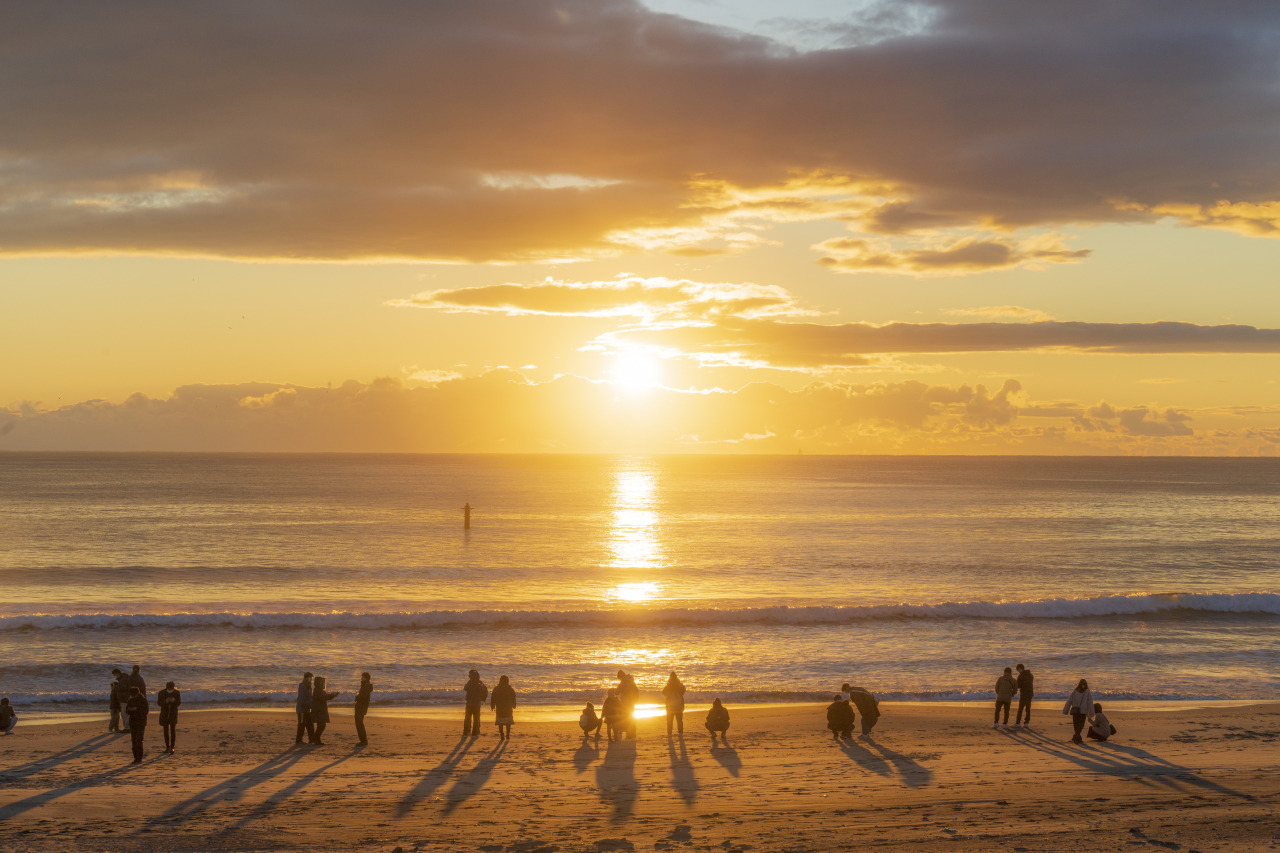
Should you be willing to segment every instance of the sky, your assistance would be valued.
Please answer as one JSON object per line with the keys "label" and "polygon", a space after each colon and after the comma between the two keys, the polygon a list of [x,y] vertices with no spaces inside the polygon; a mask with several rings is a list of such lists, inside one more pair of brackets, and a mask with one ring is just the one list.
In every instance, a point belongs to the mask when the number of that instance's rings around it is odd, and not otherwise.
{"label": "sky", "polygon": [[1280,451],[1280,8],[1270,2],[931,0],[900,2],[651,0],[442,2],[11,4],[0,38],[0,288],[0,450],[1267,455]]}

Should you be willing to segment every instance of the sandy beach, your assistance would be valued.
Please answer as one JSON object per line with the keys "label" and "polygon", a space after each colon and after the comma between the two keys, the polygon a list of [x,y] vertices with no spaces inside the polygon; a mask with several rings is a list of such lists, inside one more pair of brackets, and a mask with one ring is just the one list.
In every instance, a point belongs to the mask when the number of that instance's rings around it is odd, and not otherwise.
{"label": "sandy beach", "polygon": [[822,707],[735,708],[726,744],[711,745],[697,712],[688,713],[685,738],[667,739],[662,718],[641,720],[637,741],[583,740],[573,723],[519,721],[511,741],[501,742],[489,724],[477,739],[459,739],[460,722],[370,715],[370,746],[358,748],[348,710],[339,710],[322,746],[294,746],[292,714],[268,712],[183,712],[177,753],[165,756],[158,724],[148,727],[146,760],[132,765],[128,735],[108,734],[104,722],[21,727],[0,740],[0,848],[15,853],[66,851],[446,850],[524,853],[539,851],[696,850],[822,851],[862,845],[887,850],[1262,850],[1280,844],[1280,704],[1176,711],[1117,711],[1111,715],[1120,732],[1113,743],[1072,746],[1069,721],[1047,702],[1032,729],[991,730],[985,706],[889,705],[872,738],[836,743],[825,730]]}

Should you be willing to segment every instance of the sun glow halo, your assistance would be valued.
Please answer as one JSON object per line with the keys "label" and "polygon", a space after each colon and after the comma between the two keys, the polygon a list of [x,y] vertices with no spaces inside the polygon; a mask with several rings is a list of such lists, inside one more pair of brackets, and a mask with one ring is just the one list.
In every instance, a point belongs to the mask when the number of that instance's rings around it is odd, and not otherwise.
{"label": "sun glow halo", "polygon": [[612,367],[607,371],[611,382],[629,391],[640,391],[653,388],[661,384],[662,371],[659,359],[642,350],[625,350],[614,354]]}

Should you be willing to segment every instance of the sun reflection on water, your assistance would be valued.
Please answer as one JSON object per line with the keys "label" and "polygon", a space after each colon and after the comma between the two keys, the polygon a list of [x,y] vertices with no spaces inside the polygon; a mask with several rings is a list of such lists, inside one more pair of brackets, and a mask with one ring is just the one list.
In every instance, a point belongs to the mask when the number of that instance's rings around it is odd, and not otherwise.
{"label": "sun reflection on water", "polygon": [[[609,547],[611,560],[607,565],[614,568],[659,568],[665,566],[665,556],[660,537],[661,523],[657,493],[657,478],[651,465],[641,462],[627,462],[615,473],[613,485],[613,500]],[[611,597],[634,601],[650,600],[657,589],[657,584],[647,583],[625,583],[611,591]]]}
{"label": "sun reflection on water", "polygon": [[634,582],[620,584],[612,588],[608,593],[611,598],[634,603],[650,601],[659,595],[662,585],[655,582]]}

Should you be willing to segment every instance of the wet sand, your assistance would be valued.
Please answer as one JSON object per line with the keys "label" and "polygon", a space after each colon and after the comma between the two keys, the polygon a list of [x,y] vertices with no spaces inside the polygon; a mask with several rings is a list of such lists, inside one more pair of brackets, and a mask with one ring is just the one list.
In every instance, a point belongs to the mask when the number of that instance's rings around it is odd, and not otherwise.
{"label": "wet sand", "polygon": [[0,851],[131,851],[434,850],[524,853],[627,850],[822,851],[864,846],[882,850],[1030,851],[1265,850],[1280,845],[1280,705],[1165,711],[1108,711],[1120,734],[1109,744],[1071,745],[1069,720],[1046,700],[1032,729],[991,730],[988,707],[890,704],[871,738],[833,742],[821,706],[735,708],[727,742],[713,745],[701,725],[703,713],[688,713],[685,738],[667,740],[663,718],[641,720],[638,741],[584,740],[573,723],[519,721],[509,742],[498,741],[488,711],[483,735],[461,740],[461,708],[455,721],[370,715],[370,746],[357,746],[349,711],[337,710],[323,746],[294,746],[294,717],[288,713],[183,712],[177,754],[164,756],[162,734],[152,715],[144,763],[132,765],[128,735],[106,734],[106,721],[20,727],[0,740]]}

